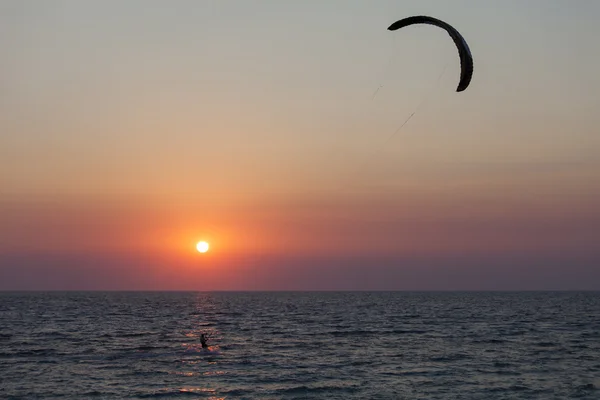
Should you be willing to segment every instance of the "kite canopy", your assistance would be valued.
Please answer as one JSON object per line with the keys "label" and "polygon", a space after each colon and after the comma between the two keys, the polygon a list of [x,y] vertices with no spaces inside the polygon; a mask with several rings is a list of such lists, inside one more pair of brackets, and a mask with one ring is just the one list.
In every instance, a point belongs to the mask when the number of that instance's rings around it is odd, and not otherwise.
{"label": "kite canopy", "polygon": [[473,59],[469,48],[463,36],[452,26],[445,22],[435,18],[427,16],[412,16],[397,21],[388,27],[388,30],[394,31],[404,27],[416,24],[427,24],[437,26],[447,31],[457,47],[460,59],[461,71],[460,80],[456,90],[458,92],[462,92],[469,86],[473,73]]}

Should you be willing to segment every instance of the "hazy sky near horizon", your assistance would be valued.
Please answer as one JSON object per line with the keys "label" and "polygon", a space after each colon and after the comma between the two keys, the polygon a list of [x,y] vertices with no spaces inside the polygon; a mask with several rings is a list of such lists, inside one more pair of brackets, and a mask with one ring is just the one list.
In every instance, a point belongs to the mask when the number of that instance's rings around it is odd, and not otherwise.
{"label": "hazy sky near horizon", "polygon": [[[40,1],[4,0],[0,7],[0,289],[187,289],[210,290],[277,289],[600,289],[600,73],[599,26],[600,2],[594,0],[408,1],[331,0],[318,2],[218,0]],[[466,38],[474,57],[475,71],[470,88],[458,94],[459,61],[455,46],[444,31],[427,25],[390,32],[385,29],[397,19],[416,14],[432,15],[453,24]],[[202,239],[211,242],[211,252],[196,255],[193,243]],[[395,131],[415,111],[413,118],[394,136]]]}

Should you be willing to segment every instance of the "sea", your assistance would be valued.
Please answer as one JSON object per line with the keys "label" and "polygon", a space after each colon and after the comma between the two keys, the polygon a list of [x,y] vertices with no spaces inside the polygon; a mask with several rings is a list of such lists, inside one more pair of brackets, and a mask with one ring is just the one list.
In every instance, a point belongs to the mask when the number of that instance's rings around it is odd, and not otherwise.
{"label": "sea", "polygon": [[[600,292],[182,292],[1,292],[0,297],[0,399],[405,399],[600,399]],[[198,339],[202,332],[209,336],[209,348],[203,350]]]}

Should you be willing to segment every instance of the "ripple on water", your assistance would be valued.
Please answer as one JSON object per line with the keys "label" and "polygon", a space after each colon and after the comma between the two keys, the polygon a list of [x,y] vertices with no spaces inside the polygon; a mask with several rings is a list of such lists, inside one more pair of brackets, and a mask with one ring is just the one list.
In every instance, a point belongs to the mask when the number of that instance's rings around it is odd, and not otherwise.
{"label": "ripple on water", "polygon": [[[383,398],[440,399],[479,398],[543,399],[550,398],[599,398],[600,325],[591,315],[600,315],[600,293],[351,293],[0,293],[0,397],[5,398],[194,398],[309,398],[348,399]],[[209,332],[212,338],[208,352],[198,345],[200,332]]]}

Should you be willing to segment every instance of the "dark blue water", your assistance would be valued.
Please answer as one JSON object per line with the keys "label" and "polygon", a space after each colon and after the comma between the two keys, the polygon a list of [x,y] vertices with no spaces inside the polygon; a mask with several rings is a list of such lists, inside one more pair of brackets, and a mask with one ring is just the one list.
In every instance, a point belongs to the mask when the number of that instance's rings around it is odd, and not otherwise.
{"label": "dark blue water", "polygon": [[[62,398],[67,399],[97,398],[316,399],[600,399],[600,293],[245,293],[0,293],[0,399]],[[210,350],[202,350],[197,339],[202,331],[211,333]]]}

